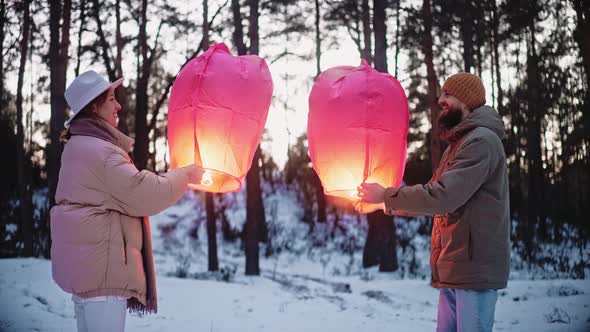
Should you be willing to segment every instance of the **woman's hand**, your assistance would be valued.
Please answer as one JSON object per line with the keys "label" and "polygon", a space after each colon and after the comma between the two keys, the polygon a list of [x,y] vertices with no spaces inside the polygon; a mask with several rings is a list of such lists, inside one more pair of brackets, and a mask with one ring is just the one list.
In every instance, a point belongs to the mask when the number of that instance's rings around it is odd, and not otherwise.
{"label": "woman's hand", "polygon": [[194,164],[182,168],[184,169],[189,178],[189,182],[192,183],[201,183],[202,177],[204,173],[204,171],[202,168],[198,167]]}

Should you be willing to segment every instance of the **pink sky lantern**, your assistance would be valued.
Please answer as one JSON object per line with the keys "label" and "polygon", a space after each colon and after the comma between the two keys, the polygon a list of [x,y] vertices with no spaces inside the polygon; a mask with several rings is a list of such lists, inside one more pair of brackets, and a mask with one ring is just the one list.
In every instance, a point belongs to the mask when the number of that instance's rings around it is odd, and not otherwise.
{"label": "pink sky lantern", "polygon": [[379,72],[372,68],[363,60],[359,67],[341,66],[328,69],[319,75],[313,87],[309,98],[308,135],[309,152],[315,171],[319,174],[326,195],[357,199],[357,186],[364,182],[371,183],[378,183],[384,186],[399,186],[402,180],[405,166],[409,117],[407,97],[400,83],[391,75]]}
{"label": "pink sky lantern", "polygon": [[232,56],[224,43],[212,45],[207,52],[192,60],[180,71],[171,90],[168,117],[168,136],[171,164],[172,168],[187,166],[194,163],[206,170],[200,183],[190,183],[190,188],[218,193],[235,191],[240,188],[252,163],[253,156],[262,136],[273,92],[272,78],[266,62],[256,55]]}

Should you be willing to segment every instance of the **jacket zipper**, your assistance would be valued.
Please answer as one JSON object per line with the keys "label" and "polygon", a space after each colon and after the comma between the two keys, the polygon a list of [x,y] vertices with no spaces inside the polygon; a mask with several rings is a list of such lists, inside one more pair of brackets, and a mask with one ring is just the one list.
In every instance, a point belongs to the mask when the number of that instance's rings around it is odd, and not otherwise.
{"label": "jacket zipper", "polygon": [[469,235],[468,240],[468,244],[469,260],[471,261],[473,257],[473,249],[472,236],[470,228],[468,229]]}
{"label": "jacket zipper", "polygon": [[121,233],[123,241],[124,249],[124,262],[126,266],[127,264],[127,245],[126,240],[125,233],[122,221],[120,217],[119,220],[121,228]]}

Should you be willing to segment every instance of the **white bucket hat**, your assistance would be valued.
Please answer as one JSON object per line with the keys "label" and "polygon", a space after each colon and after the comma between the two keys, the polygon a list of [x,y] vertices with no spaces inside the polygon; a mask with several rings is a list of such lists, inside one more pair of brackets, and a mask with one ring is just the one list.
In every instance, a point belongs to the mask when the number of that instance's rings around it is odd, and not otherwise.
{"label": "white bucket hat", "polygon": [[121,85],[123,81],[123,77],[112,83],[109,82],[92,70],[90,70],[81,74],[70,83],[64,94],[65,98],[73,113],[70,117],[64,124],[67,129],[74,117],[87,105],[102,93],[110,88],[114,89]]}

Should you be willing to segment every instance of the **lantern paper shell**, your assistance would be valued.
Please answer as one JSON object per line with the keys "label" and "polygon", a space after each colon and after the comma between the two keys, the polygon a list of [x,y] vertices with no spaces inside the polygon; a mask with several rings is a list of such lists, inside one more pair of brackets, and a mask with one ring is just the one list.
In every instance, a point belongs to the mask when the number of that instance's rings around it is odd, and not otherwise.
{"label": "lantern paper shell", "polygon": [[399,186],[402,180],[406,159],[407,138],[409,119],[407,97],[399,82],[389,74],[379,72],[372,68],[364,60],[359,67],[342,66],[329,69],[320,74],[313,87],[309,98],[308,135],[309,152],[314,168],[322,182],[325,194],[352,199],[357,197],[357,186],[364,182],[371,183],[378,183],[386,187]]}
{"label": "lantern paper shell", "polygon": [[231,56],[226,44],[214,44],[207,52],[187,63],[178,75],[171,90],[168,117],[168,136],[171,164],[172,168],[188,166],[194,163],[206,171],[200,183],[190,183],[189,188],[218,193],[235,191],[240,188],[252,162],[253,156],[261,138],[269,109],[273,90],[272,78],[266,63],[262,58],[253,55],[243,56]]}

